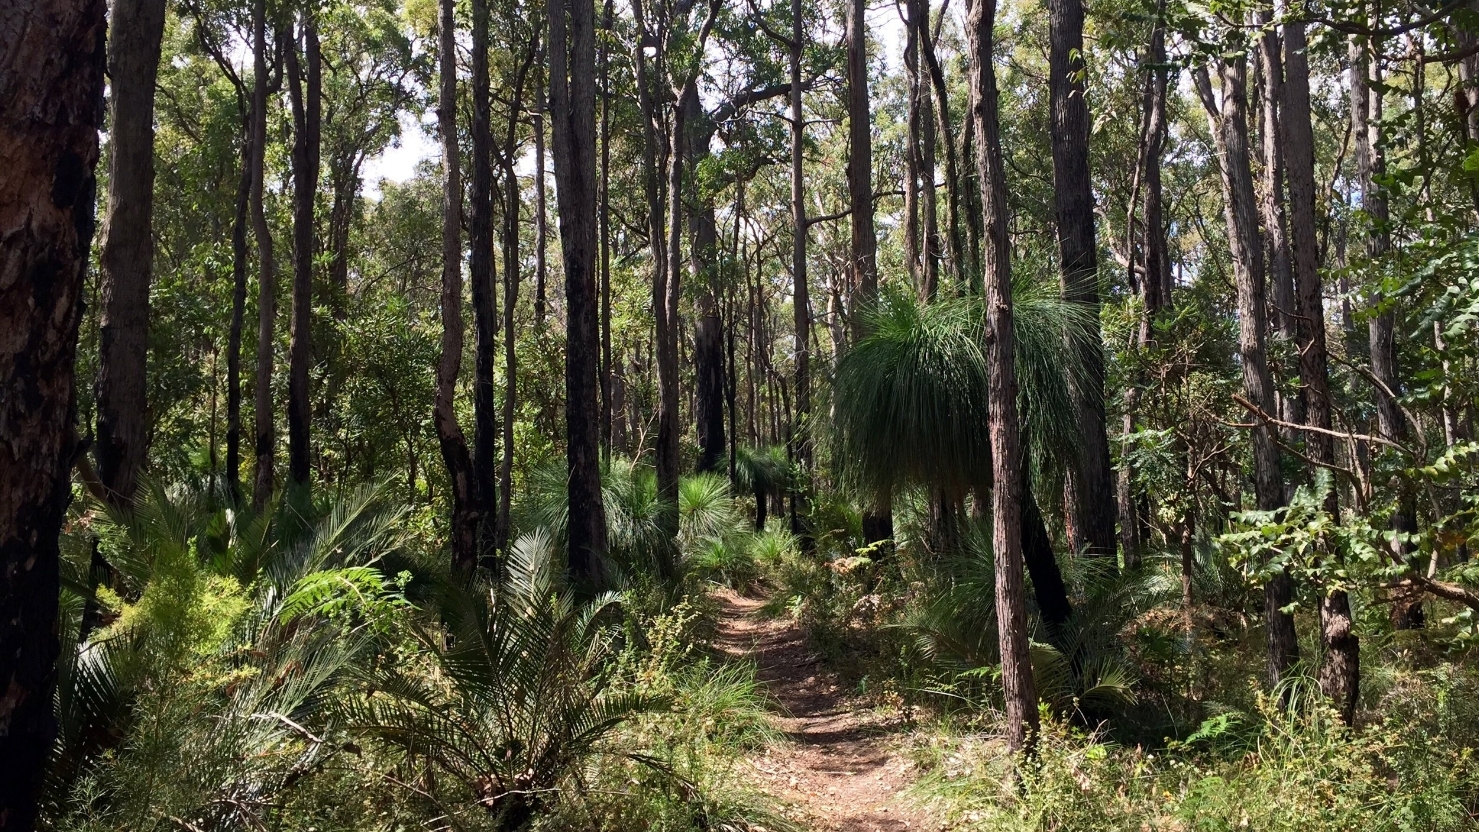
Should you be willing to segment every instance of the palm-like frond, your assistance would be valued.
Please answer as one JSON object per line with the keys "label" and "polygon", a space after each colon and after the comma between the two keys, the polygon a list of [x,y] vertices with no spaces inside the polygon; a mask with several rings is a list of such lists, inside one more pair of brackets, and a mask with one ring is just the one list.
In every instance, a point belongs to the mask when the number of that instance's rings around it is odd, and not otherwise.
{"label": "palm-like frond", "polygon": [[501,582],[492,586],[449,575],[442,578],[433,599],[438,618],[422,623],[418,637],[435,663],[437,684],[402,672],[399,668],[379,668],[368,673],[370,691],[347,705],[344,714],[356,729],[415,759],[429,761],[460,786],[463,798],[480,804],[504,829],[516,829],[578,769],[580,761],[596,752],[600,741],[631,714],[656,706],[661,701],[644,693],[610,688],[606,668],[620,635],[609,612],[623,599],[614,592],[581,602],[564,584],[560,553],[554,534],[543,530],[524,536],[512,546]]}
{"label": "palm-like frond", "polygon": [[[837,457],[849,482],[878,498],[907,485],[927,485],[959,497],[989,482],[988,373],[982,341],[982,312],[978,298],[923,302],[905,287],[884,291],[874,308],[863,312],[871,332],[838,361],[834,384],[834,426]],[[1090,310],[1062,299],[1057,289],[1020,276],[1013,288],[1019,410],[1034,464],[1059,470],[1078,443],[1078,421],[1071,404],[1070,385],[1084,376],[1080,348],[1097,342],[1097,329]]]}

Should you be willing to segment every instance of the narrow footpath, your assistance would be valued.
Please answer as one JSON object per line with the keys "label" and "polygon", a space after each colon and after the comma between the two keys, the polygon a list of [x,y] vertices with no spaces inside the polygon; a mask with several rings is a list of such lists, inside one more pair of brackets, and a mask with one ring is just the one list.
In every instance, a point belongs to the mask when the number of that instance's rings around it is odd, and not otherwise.
{"label": "narrow footpath", "polygon": [[772,716],[773,724],[792,741],[768,748],[747,762],[759,782],[773,795],[797,807],[804,814],[798,819],[817,832],[898,832],[939,829],[903,795],[913,777],[913,764],[894,748],[903,730],[876,717],[847,695],[835,674],[826,669],[808,645],[802,629],[793,621],[767,619],[760,613],[763,602],[723,590],[715,596],[722,609],[716,646],[730,657],[754,659],[759,677],[782,711]]}

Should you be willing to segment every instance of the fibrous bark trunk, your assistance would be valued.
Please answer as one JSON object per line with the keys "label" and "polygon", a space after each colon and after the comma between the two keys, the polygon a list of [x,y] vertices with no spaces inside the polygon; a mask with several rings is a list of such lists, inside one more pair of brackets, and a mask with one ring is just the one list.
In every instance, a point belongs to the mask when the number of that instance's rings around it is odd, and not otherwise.
{"label": "fibrous bark trunk", "polygon": [[258,309],[257,364],[254,382],[254,442],[255,464],[252,505],[258,512],[265,506],[275,487],[275,436],[272,382],[274,359],[276,308],[276,265],[273,242],[264,207],[264,188],[267,129],[266,111],[269,98],[266,27],[266,0],[254,0],[252,13],[254,76],[252,112],[253,140],[251,208],[253,228],[258,252]]}
{"label": "fibrous bark trunk", "polygon": [[865,0],[847,0],[847,46],[846,61],[849,152],[847,174],[850,214],[850,259],[852,296],[850,307],[854,340],[865,334],[860,311],[875,299],[878,291],[877,244],[873,205],[871,119],[868,83],[866,5]]}
{"label": "fibrous bark trunk", "polygon": [[1057,228],[1062,289],[1066,300],[1084,306],[1094,322],[1093,339],[1075,343],[1084,376],[1070,379],[1070,390],[1081,433],[1078,464],[1072,467],[1064,481],[1070,549],[1113,558],[1116,548],[1114,475],[1110,459],[1104,397],[1105,371],[1099,325],[1099,304],[1094,209],[1089,167],[1089,113],[1085,96],[1084,62],[1082,57],[1084,14],[1082,0],[1053,0],[1049,4],[1051,129]]}
{"label": "fibrous bark trunk", "polygon": [[154,177],[154,96],[165,17],[165,0],[120,0],[113,5],[108,48],[110,88],[107,159],[109,189],[106,213],[101,232],[99,290],[100,299],[96,445],[97,471],[111,504],[121,508],[130,505],[147,453],[147,415],[146,374],[149,295],[154,249],[152,224]]}
{"label": "fibrous bark trunk", "polygon": [[[1319,272],[1313,138],[1305,23],[1292,19],[1284,25],[1285,92],[1281,124],[1288,178],[1293,268],[1298,319],[1297,324],[1301,382],[1304,389],[1306,424],[1315,429],[1304,436],[1308,454],[1318,464],[1331,465],[1335,462],[1333,441],[1329,433],[1332,423],[1323,299]],[[1350,605],[1346,590],[1326,587],[1320,602],[1321,638],[1325,653],[1319,672],[1320,689],[1333,700],[1347,724],[1353,720],[1359,692],[1359,641],[1354,631]],[[1325,507],[1334,520],[1339,520],[1338,489],[1330,488]]]}
{"label": "fibrous bark trunk", "polygon": [[292,162],[294,186],[293,211],[294,273],[291,308],[289,362],[289,477],[294,486],[307,487],[310,477],[310,436],[311,414],[309,380],[312,352],[313,264],[316,246],[315,205],[320,168],[321,98],[321,56],[316,21],[312,12],[305,12],[302,24],[303,59],[300,64],[297,43],[289,44],[285,51],[294,128]]}
{"label": "fibrous bark trunk", "polygon": [[[1262,171],[1261,215],[1266,241],[1266,262],[1268,290],[1273,308],[1272,319],[1280,336],[1288,343],[1296,342],[1295,322],[1296,318],[1285,189],[1285,167],[1279,112],[1284,93],[1283,65],[1280,36],[1272,21],[1272,10],[1262,8],[1257,14],[1258,24],[1265,29],[1258,43],[1263,92],[1261,110],[1261,123],[1263,160]],[[1281,418],[1289,422],[1302,422],[1303,414],[1299,396],[1281,397],[1276,390]]]}
{"label": "fibrous bark trunk", "polygon": [[808,222],[806,216],[804,170],[804,152],[805,130],[801,68],[804,29],[803,22],[803,6],[801,0],[791,0],[791,40],[789,46],[791,145],[791,210],[793,227],[792,258],[796,414],[790,425],[790,444],[800,471],[801,482],[793,489],[793,531],[802,537],[803,546],[809,550],[812,540],[807,523],[802,518],[807,503],[811,465],[810,423],[811,407],[811,377],[810,373],[811,325],[807,263]]}
{"label": "fibrous bark trunk", "polygon": [[542,329],[547,311],[547,244],[548,240],[545,120],[544,114],[547,104],[545,85],[546,54],[536,56],[534,71],[534,107],[531,114],[531,124],[534,142],[535,236],[535,288],[534,307],[536,327]]}
{"label": "fibrous bark trunk", "polygon": [[968,14],[970,104],[976,139],[977,180],[981,195],[985,230],[983,250],[983,291],[986,308],[986,348],[990,382],[989,397],[993,479],[991,499],[993,522],[993,547],[996,577],[995,596],[1007,717],[1007,741],[1013,752],[1029,749],[1037,727],[1036,695],[1029,658],[1021,532],[1023,517],[1023,485],[1020,476],[1022,456],[1017,412],[1007,192],[998,121],[998,97],[993,63],[993,32],[996,8],[995,0],[974,0]]}
{"label": "fibrous bark trunk", "polygon": [[470,573],[478,561],[477,535],[481,503],[466,441],[455,411],[455,392],[463,350],[461,251],[462,192],[460,147],[457,126],[457,86],[455,0],[440,0],[439,64],[440,82],[438,116],[443,152],[444,197],[442,237],[442,268],[440,302],[442,333],[436,375],[435,427],[451,490],[451,546],[453,567]]}
{"label": "fibrous bark trunk", "polygon": [[103,106],[106,4],[101,0],[13,0],[0,9],[0,170],[0,349],[0,691],[0,832],[30,832],[36,825],[46,766],[57,732],[54,704],[59,650],[60,534],[71,493],[70,472],[77,453],[75,437],[75,356],[83,304],[84,276],[94,229],[97,163]]}
{"label": "fibrous bark trunk", "polygon": [[[1247,112],[1246,58],[1227,58],[1221,70],[1222,97],[1220,113],[1211,110],[1220,158],[1226,222],[1236,290],[1244,393],[1264,413],[1275,414],[1276,403],[1272,378],[1268,363],[1264,246],[1259,234],[1259,207],[1253,181]],[[1286,573],[1275,576],[1265,585],[1266,665],[1269,687],[1276,687],[1298,659],[1298,645],[1292,615],[1283,611],[1292,601],[1292,584]],[[1254,492],[1257,509],[1271,512],[1285,505],[1278,449],[1268,423],[1256,419],[1251,434]],[[1212,103],[1210,83],[1202,72],[1196,76],[1205,102]]]}
{"label": "fibrous bark trunk", "polygon": [[498,416],[495,398],[495,368],[498,358],[496,341],[499,324],[496,300],[497,278],[494,262],[493,205],[493,146],[488,52],[489,46],[489,0],[472,0],[472,182],[469,227],[470,265],[475,335],[474,428],[473,468],[479,499],[480,526],[477,531],[480,559],[486,561],[492,556],[498,507]]}
{"label": "fibrous bark trunk", "polygon": [[603,581],[607,539],[600,473],[600,426],[597,381],[599,358],[598,306],[595,281],[596,230],[595,55],[594,3],[574,2],[567,11],[561,0],[551,0],[548,5],[552,136],[567,304],[566,397],[569,522],[568,528],[569,570],[575,581],[595,586]]}
{"label": "fibrous bark trunk", "polygon": [[[697,182],[686,186],[685,201],[689,202],[688,227],[690,236],[689,269],[697,294],[697,318],[694,329],[694,413],[699,452],[696,470],[700,472],[717,471],[725,458],[726,438],[724,419],[725,376],[723,350],[723,330],[720,302],[724,284],[719,273],[717,218],[712,198],[699,195]],[[685,89],[679,103],[684,111],[682,121],[685,127],[683,154],[688,171],[696,171],[700,162],[708,157],[713,128],[695,88],[692,95]]]}

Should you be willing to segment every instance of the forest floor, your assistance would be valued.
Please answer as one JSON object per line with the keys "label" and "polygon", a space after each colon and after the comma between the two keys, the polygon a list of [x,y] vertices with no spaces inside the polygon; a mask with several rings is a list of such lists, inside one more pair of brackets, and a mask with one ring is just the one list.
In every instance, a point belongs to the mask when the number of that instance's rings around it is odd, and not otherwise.
{"label": "forest floor", "polygon": [[879,715],[848,692],[808,644],[805,633],[794,620],[766,618],[761,611],[765,602],[724,590],[716,594],[721,617],[715,646],[732,658],[754,660],[759,678],[780,710],[772,716],[773,725],[791,741],[769,747],[746,762],[763,789],[799,810],[801,823],[818,832],[899,832],[942,828],[902,794],[913,781],[913,764],[899,747],[909,728],[902,723]]}

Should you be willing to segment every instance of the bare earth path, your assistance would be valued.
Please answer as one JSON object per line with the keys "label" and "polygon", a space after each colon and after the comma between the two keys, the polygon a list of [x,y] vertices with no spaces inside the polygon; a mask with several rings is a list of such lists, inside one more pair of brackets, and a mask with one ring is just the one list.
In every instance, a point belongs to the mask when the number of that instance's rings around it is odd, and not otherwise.
{"label": "bare earth path", "polygon": [[773,723],[793,741],[771,747],[748,763],[758,781],[771,793],[801,808],[810,828],[830,832],[900,832],[935,828],[902,794],[911,781],[912,763],[891,748],[899,729],[877,718],[847,697],[836,676],[825,668],[807,645],[805,635],[794,622],[766,619],[759,613],[763,603],[725,590],[716,595],[721,611],[716,647],[729,656],[756,660],[760,678],[784,712],[772,716]]}

